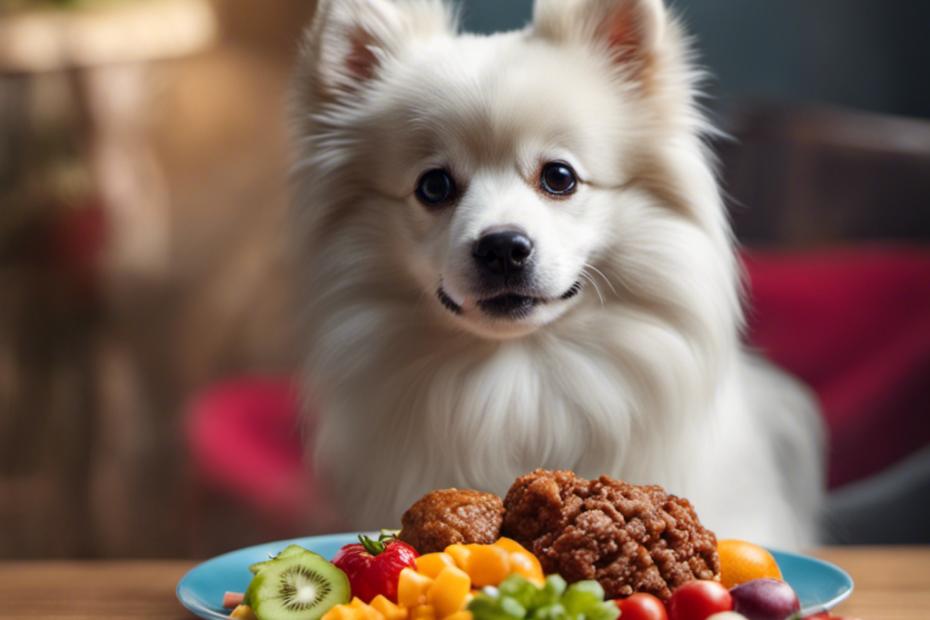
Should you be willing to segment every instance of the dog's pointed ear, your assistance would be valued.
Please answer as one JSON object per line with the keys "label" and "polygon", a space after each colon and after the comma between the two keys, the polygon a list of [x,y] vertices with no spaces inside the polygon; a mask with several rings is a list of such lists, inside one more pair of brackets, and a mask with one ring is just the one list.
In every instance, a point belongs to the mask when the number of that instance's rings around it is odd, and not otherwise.
{"label": "dog's pointed ear", "polygon": [[539,37],[556,42],[593,43],[606,48],[617,64],[624,64],[635,70],[645,67],[659,49],[667,24],[667,14],[662,0],[535,0],[532,31]]}
{"label": "dog's pointed ear", "polygon": [[384,61],[418,36],[425,36],[452,29],[454,18],[439,0],[324,0],[320,0],[312,23],[305,37],[302,53],[300,79],[309,82],[300,85],[303,91],[309,87],[318,98],[328,99],[341,93],[352,92],[375,75]]}

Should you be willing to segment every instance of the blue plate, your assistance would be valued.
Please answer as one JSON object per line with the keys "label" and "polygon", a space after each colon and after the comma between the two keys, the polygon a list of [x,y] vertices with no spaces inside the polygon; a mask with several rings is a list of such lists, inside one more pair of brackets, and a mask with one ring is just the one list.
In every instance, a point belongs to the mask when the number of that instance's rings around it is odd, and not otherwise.
{"label": "blue plate", "polygon": [[[348,533],[286,540],[245,548],[222,555],[200,564],[188,572],[180,581],[177,587],[177,595],[182,604],[193,613],[207,619],[228,619],[229,610],[223,610],[222,601],[226,591],[245,592],[253,575],[247,569],[251,564],[268,559],[290,544],[297,544],[331,559],[343,545],[357,541],[357,534]],[[848,574],[834,565],[812,557],[779,551],[772,551],[786,581],[794,588],[801,602],[803,615],[834,607],[852,593],[853,583]]]}

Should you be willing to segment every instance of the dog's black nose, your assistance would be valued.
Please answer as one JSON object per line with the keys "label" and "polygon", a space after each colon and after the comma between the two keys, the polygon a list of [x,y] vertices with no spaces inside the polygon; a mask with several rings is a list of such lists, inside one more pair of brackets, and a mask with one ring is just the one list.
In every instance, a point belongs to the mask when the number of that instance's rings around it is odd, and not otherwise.
{"label": "dog's black nose", "polygon": [[487,234],[481,237],[476,244],[473,253],[475,259],[481,267],[488,269],[496,273],[507,275],[521,271],[532,253],[533,245],[527,234],[517,230],[505,230]]}

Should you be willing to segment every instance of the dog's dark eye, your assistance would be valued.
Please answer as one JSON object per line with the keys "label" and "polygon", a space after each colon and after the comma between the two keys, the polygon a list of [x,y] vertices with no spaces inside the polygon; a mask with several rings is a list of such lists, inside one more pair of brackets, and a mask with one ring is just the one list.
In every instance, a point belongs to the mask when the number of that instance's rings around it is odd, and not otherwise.
{"label": "dog's dark eye", "polygon": [[429,206],[435,206],[446,201],[453,196],[455,188],[453,180],[445,170],[441,169],[433,169],[424,173],[419,179],[416,190],[416,195],[423,204]]}
{"label": "dog's dark eye", "polygon": [[545,165],[542,170],[541,177],[541,185],[544,190],[552,194],[563,195],[572,192],[576,185],[576,180],[574,172],[567,164],[553,162]]}

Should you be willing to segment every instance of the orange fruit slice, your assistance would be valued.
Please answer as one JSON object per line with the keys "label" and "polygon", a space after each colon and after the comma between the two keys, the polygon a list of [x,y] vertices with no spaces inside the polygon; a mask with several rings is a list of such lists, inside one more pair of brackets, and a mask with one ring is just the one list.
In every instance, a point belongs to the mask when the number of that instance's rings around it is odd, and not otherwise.
{"label": "orange fruit slice", "polygon": [[718,552],[721,569],[721,583],[728,589],[751,580],[763,578],[769,578],[782,579],[782,574],[773,556],[764,548],[746,541],[730,539],[718,541]]}

